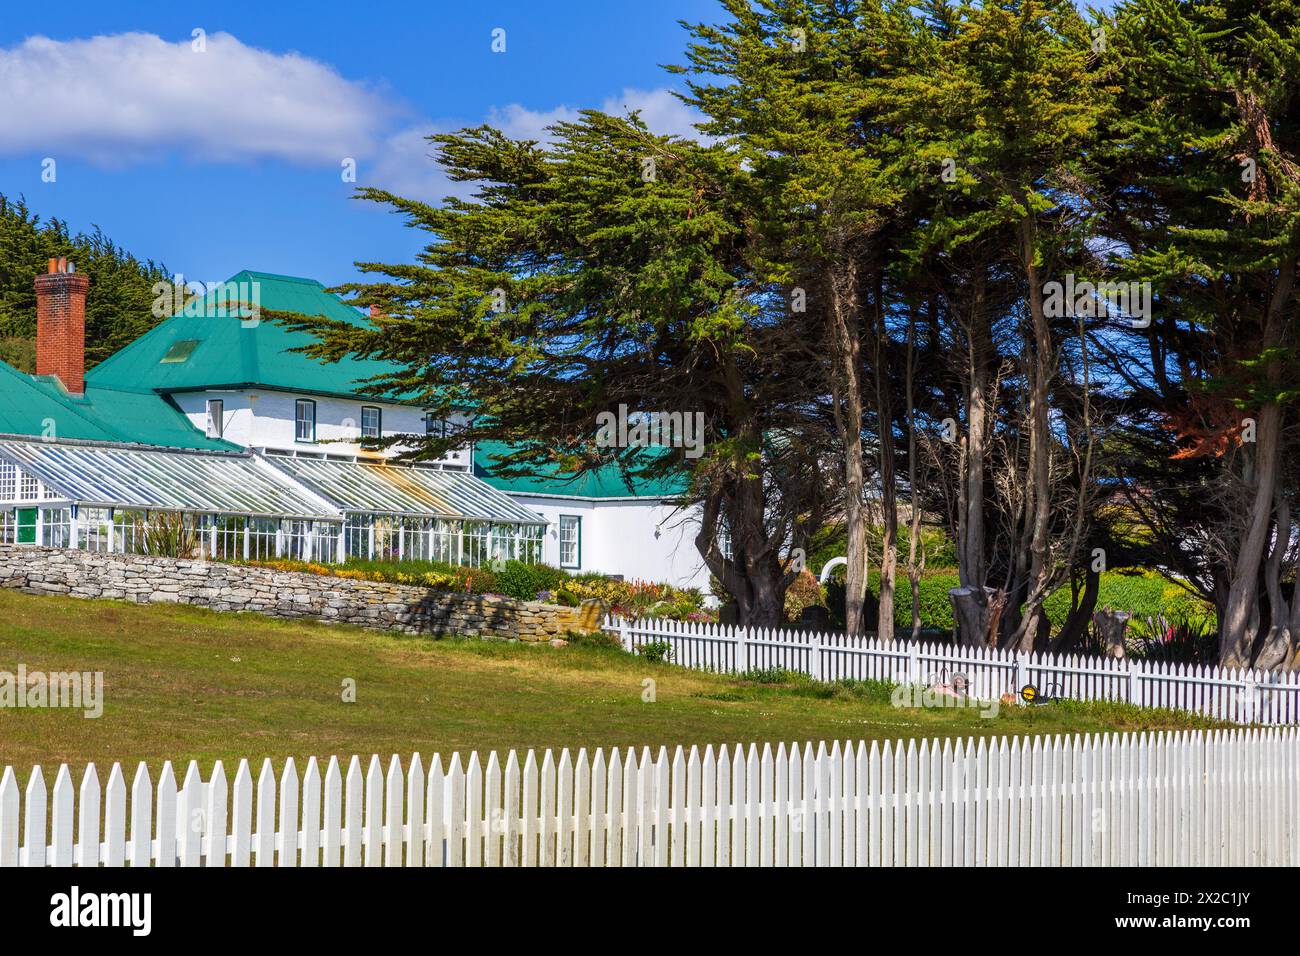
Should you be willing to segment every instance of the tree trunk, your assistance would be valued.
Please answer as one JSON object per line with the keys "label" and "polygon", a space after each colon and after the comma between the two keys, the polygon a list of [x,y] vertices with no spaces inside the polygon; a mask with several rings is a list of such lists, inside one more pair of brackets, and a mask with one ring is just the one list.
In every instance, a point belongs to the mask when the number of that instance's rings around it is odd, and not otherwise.
{"label": "tree trunk", "polygon": [[1082,641],[1095,609],[1099,591],[1100,574],[1089,565],[1085,572],[1085,581],[1082,596],[1067,619],[1060,633],[1051,646],[1051,652],[1059,654],[1073,652]]}
{"label": "tree trunk", "polygon": [[[1256,425],[1256,443],[1254,469],[1254,493],[1249,522],[1243,534],[1235,563],[1224,616],[1221,620],[1220,641],[1220,664],[1229,667],[1245,667],[1248,663],[1254,635],[1251,627],[1252,613],[1258,613],[1258,575],[1267,544],[1278,478],[1282,408],[1271,400],[1262,407]],[[1282,263],[1269,303],[1264,325],[1262,348],[1275,348],[1283,339],[1285,312],[1290,300],[1294,283],[1295,259],[1288,259]],[[1282,371],[1280,359],[1275,356],[1267,362],[1265,378],[1272,391],[1278,388]]]}
{"label": "tree trunk", "polygon": [[1012,643],[1021,650],[1031,650],[1038,635],[1051,565],[1050,544],[1051,494],[1050,481],[1051,446],[1049,390],[1053,369],[1053,348],[1043,302],[1043,292],[1036,259],[1036,234],[1034,220],[1028,217],[1021,222],[1022,257],[1026,276],[1033,340],[1033,360],[1030,367],[1030,421],[1029,482],[1033,495],[1032,507],[1027,517],[1031,528],[1028,588],[1021,622]]}
{"label": "tree trunk", "polygon": [[865,481],[862,434],[863,407],[860,384],[860,330],[858,281],[856,269],[851,261],[845,261],[831,272],[829,280],[832,368],[831,385],[837,430],[844,448],[845,512],[847,529],[845,605],[846,633],[859,635],[864,629],[864,604],[867,588],[867,530],[865,520]]}
{"label": "tree trunk", "polygon": [[879,450],[879,475],[881,486],[882,525],[883,525],[877,624],[877,637],[883,641],[892,641],[895,634],[895,601],[897,558],[897,536],[898,524],[893,410],[887,342],[887,332],[884,315],[882,282],[878,278],[876,292],[876,323],[873,354]]}
{"label": "tree trunk", "polygon": [[1248,663],[1253,635],[1251,627],[1252,615],[1258,611],[1259,571],[1270,528],[1277,472],[1278,429],[1281,410],[1274,402],[1261,409],[1256,427],[1255,487],[1249,523],[1243,535],[1234,569],[1220,641],[1220,664],[1229,667],[1245,667]]}
{"label": "tree trunk", "polygon": [[914,390],[916,317],[914,307],[909,307],[905,384],[907,408],[908,446],[908,482],[911,507],[907,574],[911,593],[911,637],[913,641],[919,640],[921,628],[920,601],[920,579],[924,564],[923,551],[918,562],[921,516],[917,492],[917,456],[915,426],[915,394]]}
{"label": "tree trunk", "polygon": [[[695,540],[697,549],[709,569],[736,602],[738,623],[743,626],[778,627],[784,618],[784,595],[795,574],[784,568],[777,549],[778,543],[767,531],[765,502],[761,476],[746,474],[742,463],[736,466],[736,474],[724,481],[723,486],[707,495],[702,502],[701,521]],[[719,525],[725,513],[733,545],[731,558],[723,557],[718,544]]]}
{"label": "tree trunk", "polygon": [[976,589],[963,586],[949,590],[950,598],[958,631],[958,643],[964,646],[983,647],[993,643],[992,637],[997,631],[999,619],[1005,604],[1005,595],[993,588]]}
{"label": "tree trunk", "polygon": [[984,470],[987,453],[986,440],[987,418],[987,381],[984,348],[983,290],[977,288],[973,301],[967,338],[968,384],[967,411],[967,432],[964,438],[964,472],[961,497],[958,566],[961,587],[982,591],[986,584],[984,511]]}
{"label": "tree trunk", "polygon": [[1262,642],[1253,664],[1256,669],[1273,670],[1281,667],[1288,659],[1292,642],[1291,617],[1289,609],[1281,591],[1281,573],[1282,561],[1290,541],[1291,523],[1289,503],[1283,494],[1277,493],[1275,502],[1276,524],[1272,549],[1265,567],[1265,588],[1270,607],[1270,627]]}
{"label": "tree trunk", "polygon": [[1127,612],[1106,608],[1096,614],[1094,620],[1099,634],[1105,647],[1105,652],[1107,656],[1115,658],[1124,658],[1126,653],[1125,636],[1128,621],[1131,615]]}

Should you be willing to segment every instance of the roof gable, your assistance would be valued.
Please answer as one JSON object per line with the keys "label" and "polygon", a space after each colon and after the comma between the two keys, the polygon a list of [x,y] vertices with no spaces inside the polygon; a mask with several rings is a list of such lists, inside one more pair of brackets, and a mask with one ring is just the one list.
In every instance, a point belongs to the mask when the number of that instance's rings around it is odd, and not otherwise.
{"label": "roof gable", "polygon": [[[348,357],[338,362],[322,363],[293,350],[312,343],[312,336],[266,320],[247,320],[224,314],[218,292],[205,297],[202,308],[170,317],[87,373],[87,383],[126,391],[147,392],[195,391],[212,388],[253,387],[328,395],[355,395],[363,391],[364,381],[396,370],[392,363]],[[262,310],[299,313],[363,325],[367,318],[313,280],[243,270],[226,282],[226,288],[255,288],[256,300]]]}

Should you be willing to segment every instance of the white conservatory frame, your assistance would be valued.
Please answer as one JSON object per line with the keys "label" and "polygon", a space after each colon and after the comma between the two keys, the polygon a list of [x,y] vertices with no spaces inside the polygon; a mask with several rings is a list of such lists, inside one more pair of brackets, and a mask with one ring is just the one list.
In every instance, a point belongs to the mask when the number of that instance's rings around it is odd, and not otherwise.
{"label": "white conservatory frame", "polygon": [[333,564],[356,558],[395,560],[435,560],[477,566],[498,558],[540,563],[545,520],[468,473],[374,463],[335,461],[295,466],[295,460],[274,460],[259,454],[176,450],[93,442],[51,442],[0,436],[0,544],[26,544],[114,553],[162,553],[149,538],[181,531],[194,536],[190,556],[216,560],[266,560],[280,558]]}

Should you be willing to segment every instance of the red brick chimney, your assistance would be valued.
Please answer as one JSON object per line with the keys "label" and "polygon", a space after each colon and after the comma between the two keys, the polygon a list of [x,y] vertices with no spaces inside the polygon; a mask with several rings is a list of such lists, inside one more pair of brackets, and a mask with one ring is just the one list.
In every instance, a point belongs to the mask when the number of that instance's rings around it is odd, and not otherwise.
{"label": "red brick chimney", "polygon": [[49,273],[35,277],[35,288],[37,295],[37,374],[57,376],[69,393],[84,394],[85,354],[85,300],[89,285],[89,277],[75,272],[75,266],[65,258],[49,259]]}

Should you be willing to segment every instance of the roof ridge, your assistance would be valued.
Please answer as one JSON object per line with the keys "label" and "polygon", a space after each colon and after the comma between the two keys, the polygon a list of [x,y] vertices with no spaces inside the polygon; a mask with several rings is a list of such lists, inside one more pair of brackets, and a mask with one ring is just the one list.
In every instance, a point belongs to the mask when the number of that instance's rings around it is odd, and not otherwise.
{"label": "roof ridge", "polygon": [[242,275],[252,276],[312,286],[324,289],[328,288],[318,280],[310,277],[296,276],[245,269],[228,278],[227,282],[233,281]]}

